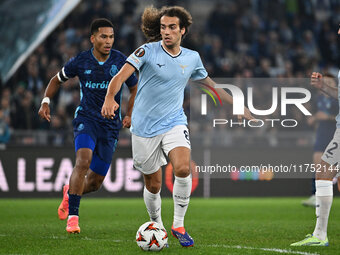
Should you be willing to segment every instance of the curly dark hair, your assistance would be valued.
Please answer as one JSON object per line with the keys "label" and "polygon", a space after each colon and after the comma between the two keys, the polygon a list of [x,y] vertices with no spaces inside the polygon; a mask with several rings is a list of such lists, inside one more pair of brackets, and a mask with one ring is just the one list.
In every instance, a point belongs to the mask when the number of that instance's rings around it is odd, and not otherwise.
{"label": "curly dark hair", "polygon": [[190,13],[182,7],[178,6],[170,6],[172,7],[165,6],[160,9],[151,6],[144,9],[142,17],[142,23],[141,27],[143,32],[146,37],[148,42],[158,41],[161,40],[160,27],[160,21],[161,17],[165,16],[172,17],[179,17],[180,29],[185,28],[185,32],[182,38],[188,33],[188,29],[192,22],[192,17]]}

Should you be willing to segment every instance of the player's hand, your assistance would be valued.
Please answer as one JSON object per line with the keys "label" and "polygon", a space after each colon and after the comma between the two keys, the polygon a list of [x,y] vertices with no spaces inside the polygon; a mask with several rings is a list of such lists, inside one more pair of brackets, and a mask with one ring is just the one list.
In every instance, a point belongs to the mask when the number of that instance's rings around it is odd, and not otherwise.
{"label": "player's hand", "polygon": [[243,118],[248,119],[246,120],[251,120],[255,119],[252,115],[248,108],[246,107],[244,107],[244,114],[242,115],[237,115],[238,121],[242,121]]}
{"label": "player's hand", "polygon": [[125,116],[122,122],[123,126],[123,128],[130,128],[131,126],[131,117],[129,116]]}
{"label": "player's hand", "polygon": [[40,108],[38,114],[41,118],[47,120],[49,123],[51,119],[51,118],[49,105],[47,103],[43,103]]}
{"label": "player's hand", "polygon": [[311,126],[314,125],[315,121],[316,123],[316,118],[314,116],[310,116],[307,120],[307,124]]}
{"label": "player's hand", "polygon": [[115,99],[111,100],[106,97],[104,103],[102,107],[101,114],[104,118],[111,119],[113,119],[115,115],[114,111],[115,112],[119,107],[119,104],[114,100]]}
{"label": "player's hand", "polygon": [[317,72],[313,72],[311,76],[311,85],[316,88],[319,89],[321,89],[323,87],[323,83],[322,78],[323,78],[322,74],[321,74]]}

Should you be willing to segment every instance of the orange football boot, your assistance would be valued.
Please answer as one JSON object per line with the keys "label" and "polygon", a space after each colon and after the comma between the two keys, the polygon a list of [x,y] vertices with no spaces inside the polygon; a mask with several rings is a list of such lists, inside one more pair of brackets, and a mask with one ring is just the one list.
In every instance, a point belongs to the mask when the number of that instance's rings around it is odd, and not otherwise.
{"label": "orange football boot", "polygon": [[69,185],[64,185],[63,190],[63,199],[58,209],[58,216],[60,220],[64,220],[68,217],[69,213],[69,200],[68,195]]}
{"label": "orange football boot", "polygon": [[69,233],[80,233],[79,221],[79,217],[77,216],[73,216],[67,220],[67,224],[66,231]]}

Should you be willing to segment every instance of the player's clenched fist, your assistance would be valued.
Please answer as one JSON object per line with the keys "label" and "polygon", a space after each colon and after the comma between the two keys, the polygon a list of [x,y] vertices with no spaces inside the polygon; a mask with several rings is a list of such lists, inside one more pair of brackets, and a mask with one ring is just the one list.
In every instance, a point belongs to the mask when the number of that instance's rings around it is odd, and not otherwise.
{"label": "player's clenched fist", "polygon": [[47,103],[43,103],[43,105],[42,103],[38,113],[39,115],[42,119],[46,119],[49,123],[51,118],[50,113],[50,109],[48,104]]}
{"label": "player's clenched fist", "polygon": [[123,128],[130,128],[131,126],[131,117],[129,116],[125,116],[122,122],[123,126]]}
{"label": "player's clenched fist", "polygon": [[321,89],[323,85],[322,76],[323,78],[322,74],[321,74],[317,72],[313,72],[311,76],[311,85],[314,87],[318,89]]}
{"label": "player's clenched fist", "polygon": [[104,118],[111,119],[113,119],[115,115],[114,111],[115,112],[119,107],[119,105],[115,100],[111,100],[107,98],[106,97],[104,103],[102,107],[101,114]]}

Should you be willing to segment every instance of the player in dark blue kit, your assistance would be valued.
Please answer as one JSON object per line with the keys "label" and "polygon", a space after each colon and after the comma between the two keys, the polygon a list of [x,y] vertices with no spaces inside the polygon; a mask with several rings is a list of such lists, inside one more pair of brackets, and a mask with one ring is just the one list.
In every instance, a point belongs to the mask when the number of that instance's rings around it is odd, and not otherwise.
{"label": "player in dark blue kit", "polygon": [[[316,138],[314,146],[313,162],[316,166],[317,169],[321,162],[321,157],[327,146],[333,138],[336,129],[336,125],[335,117],[339,111],[338,102],[337,100],[329,96],[321,91],[319,91],[317,98],[317,111],[315,115],[309,119],[309,124],[314,125],[312,124],[317,124],[316,134]],[[312,183],[312,196],[307,199],[302,201],[303,206],[308,206],[315,207],[315,178],[313,178]],[[324,81],[330,86],[335,87],[337,86],[336,81],[334,76],[330,74],[324,74]]]}
{"label": "player in dark blue kit", "polygon": [[[76,155],[76,162],[68,185],[65,185],[63,189],[63,200],[58,209],[59,218],[63,220],[68,217],[66,230],[70,233],[80,233],[78,212],[81,197],[83,194],[98,190],[102,183],[106,175],[112,160],[112,156],[116,148],[120,127],[130,127],[132,109],[137,89],[137,78],[132,74],[126,82],[131,94],[129,100],[127,113],[124,119],[121,119],[120,108],[116,110],[116,116],[112,119],[106,119],[101,116],[101,110],[105,97],[108,85],[111,79],[120,69],[124,65],[126,58],[123,54],[118,51],[112,49],[114,38],[113,24],[107,19],[95,19],[91,25],[91,35],[90,39],[93,46],[92,50],[85,51],[73,58],[69,60],[59,73],[54,76],[50,81],[44,95],[39,112],[40,117],[50,121],[50,110],[49,106],[50,100],[56,93],[62,83],[73,77],[78,76],[80,83],[80,104],[76,110],[73,122],[74,132],[74,139]],[[121,101],[121,89],[114,99],[117,101]]]}

